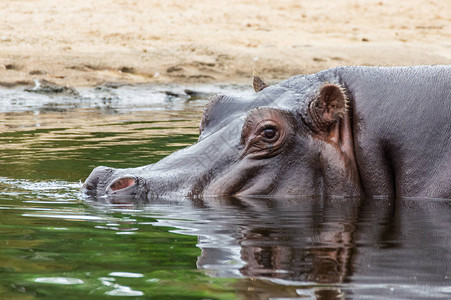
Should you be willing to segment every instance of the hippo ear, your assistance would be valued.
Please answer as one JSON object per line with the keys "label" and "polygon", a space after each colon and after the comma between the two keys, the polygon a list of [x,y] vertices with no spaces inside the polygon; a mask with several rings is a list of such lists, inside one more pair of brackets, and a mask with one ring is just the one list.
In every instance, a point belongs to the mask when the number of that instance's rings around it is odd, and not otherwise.
{"label": "hippo ear", "polygon": [[257,74],[254,70],[253,75],[253,87],[256,93],[264,89],[269,86],[257,75]]}
{"label": "hippo ear", "polygon": [[315,125],[321,130],[326,130],[334,123],[340,118],[342,118],[345,114],[347,103],[347,97],[344,88],[336,84],[324,84],[320,89],[318,98],[310,103],[310,112],[311,116],[314,121]]}

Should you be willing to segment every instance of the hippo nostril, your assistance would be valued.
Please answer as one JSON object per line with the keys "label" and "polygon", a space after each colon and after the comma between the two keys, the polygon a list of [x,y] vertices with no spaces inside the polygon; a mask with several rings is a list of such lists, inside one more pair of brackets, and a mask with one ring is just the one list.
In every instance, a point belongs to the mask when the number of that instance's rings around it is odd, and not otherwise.
{"label": "hippo nostril", "polygon": [[131,186],[135,184],[136,182],[135,178],[129,177],[122,177],[124,178],[120,178],[115,181],[110,185],[110,189],[113,191],[116,191],[124,189]]}

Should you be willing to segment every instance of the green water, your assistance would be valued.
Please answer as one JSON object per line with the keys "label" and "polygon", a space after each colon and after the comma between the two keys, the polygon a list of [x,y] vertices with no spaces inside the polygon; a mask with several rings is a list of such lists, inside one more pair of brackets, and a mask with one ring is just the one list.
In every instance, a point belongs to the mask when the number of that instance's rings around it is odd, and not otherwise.
{"label": "green water", "polygon": [[[11,299],[49,298],[54,299],[95,299],[122,296],[140,299],[243,299],[294,298],[341,299],[345,298],[446,299],[451,298],[451,203],[445,200],[431,199],[414,199],[392,203],[382,199],[364,203],[357,199],[255,199],[239,200],[222,199],[206,203],[193,203],[185,199],[175,199],[166,203],[106,205],[94,202],[80,193],[80,184],[95,166],[134,167],[155,162],[176,150],[197,141],[198,123],[207,98],[189,99],[183,96],[183,87],[126,87],[119,89],[82,90],[82,99],[29,94],[19,90],[0,90],[0,298]],[[249,93],[249,88],[229,86],[203,86],[198,88],[207,93]],[[181,93],[180,97],[166,96],[165,89]]]}
{"label": "green water", "polygon": [[196,238],[168,232],[171,228],[163,227],[153,227],[156,218],[136,216],[113,211],[104,213],[87,209],[82,204],[72,200],[49,203],[43,201],[55,202],[54,197],[40,198],[41,203],[24,204],[23,196],[19,196],[14,200],[1,198],[2,202],[8,201],[8,205],[3,207],[1,252],[2,260],[1,296],[6,297],[47,296],[55,299],[80,298],[96,298],[109,295],[122,295],[185,298],[232,298],[232,288],[227,288],[230,281],[210,278],[195,269],[196,258],[201,252],[196,246]]}
{"label": "green water", "polygon": [[[79,192],[79,181],[85,178],[96,165],[105,164],[117,167],[137,166],[154,162],[182,147],[193,143],[197,138],[197,120],[206,100],[186,104],[180,99],[182,109],[164,109],[170,102],[168,98],[157,103],[157,113],[153,110],[135,111],[134,105],[123,105],[123,111],[110,112],[101,107],[90,108],[84,101],[71,100],[76,105],[65,103],[66,99],[39,97],[29,104],[29,110],[22,112],[9,111],[1,113],[0,156],[0,211],[1,215],[0,270],[0,296],[8,298],[48,297],[53,298],[95,298],[119,295],[185,298],[234,298],[232,288],[227,288],[229,280],[213,279],[194,268],[201,251],[196,246],[197,237],[168,232],[173,228],[153,226],[157,217],[147,214],[103,208],[94,208],[85,204]],[[18,97],[35,96],[19,93]],[[142,108],[146,103],[138,103]]]}

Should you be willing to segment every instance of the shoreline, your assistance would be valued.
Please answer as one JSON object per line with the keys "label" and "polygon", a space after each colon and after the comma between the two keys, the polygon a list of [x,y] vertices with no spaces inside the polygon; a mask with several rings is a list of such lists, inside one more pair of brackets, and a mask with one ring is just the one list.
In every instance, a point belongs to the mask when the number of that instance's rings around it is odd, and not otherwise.
{"label": "shoreline", "polygon": [[[242,84],[252,82],[252,72],[255,71],[268,82],[278,82],[295,75],[315,73],[322,70],[339,66],[361,65],[366,66],[398,66],[451,64],[451,55],[447,56],[438,50],[434,52],[419,45],[390,45],[351,45],[338,50],[310,46],[304,53],[304,57],[300,63],[291,62],[286,64],[287,57],[293,54],[285,54],[275,58],[262,58],[257,60],[239,54],[234,58],[229,59],[230,68],[223,64],[216,62],[210,57],[201,61],[184,57],[183,61],[171,64],[152,61],[144,62],[124,55],[116,54],[118,61],[104,61],[94,56],[67,56],[62,60],[52,57],[33,57],[37,62],[31,62],[25,55],[17,57],[16,55],[0,53],[8,62],[0,66],[0,87],[9,88],[20,86],[34,86],[35,80],[46,81],[62,86],[81,87],[89,87],[107,84],[180,84],[213,83],[235,83]],[[92,63],[97,60],[97,64]]]}

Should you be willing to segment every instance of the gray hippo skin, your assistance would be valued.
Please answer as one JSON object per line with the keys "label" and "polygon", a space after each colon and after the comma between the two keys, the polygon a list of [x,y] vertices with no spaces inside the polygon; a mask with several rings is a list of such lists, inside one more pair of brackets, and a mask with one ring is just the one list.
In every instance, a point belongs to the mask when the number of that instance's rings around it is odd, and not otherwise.
{"label": "gray hippo skin", "polygon": [[221,95],[214,98],[207,107],[201,120],[199,141],[191,146],[176,152],[154,164],[137,168],[119,169],[96,167],[84,184],[84,191],[91,195],[116,197],[129,196],[152,200],[158,198],[224,196],[261,196],[282,197],[320,195],[325,196],[367,196],[451,198],[451,66],[419,66],[415,67],[341,67],[322,71],[316,74],[295,76],[276,85],[268,86],[258,78],[254,78],[255,95],[247,98],[238,98]]}

